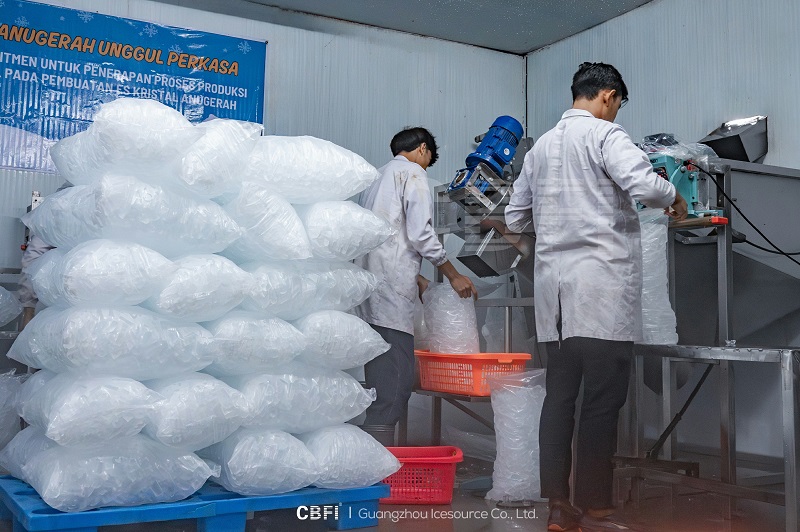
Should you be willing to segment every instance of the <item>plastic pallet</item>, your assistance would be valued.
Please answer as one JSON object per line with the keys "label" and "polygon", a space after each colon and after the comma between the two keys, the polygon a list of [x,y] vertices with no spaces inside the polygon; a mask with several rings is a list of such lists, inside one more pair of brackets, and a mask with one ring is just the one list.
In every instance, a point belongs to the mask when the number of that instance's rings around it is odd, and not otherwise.
{"label": "plastic pallet", "polygon": [[387,484],[377,484],[371,487],[348,489],[329,489],[307,488],[281,495],[245,497],[228,491],[213,483],[208,483],[192,496],[180,502],[154,504],[131,507],[110,507],[75,513],[64,513],[49,507],[28,484],[10,476],[2,476],[0,480],[0,498],[4,504],[2,519],[12,519],[14,532],[41,531],[96,532],[99,526],[192,519],[196,520],[197,532],[244,532],[248,512],[292,509],[304,505],[338,505],[338,520],[330,516],[326,521],[329,529],[340,530],[377,526],[378,499],[389,496],[390,488]]}

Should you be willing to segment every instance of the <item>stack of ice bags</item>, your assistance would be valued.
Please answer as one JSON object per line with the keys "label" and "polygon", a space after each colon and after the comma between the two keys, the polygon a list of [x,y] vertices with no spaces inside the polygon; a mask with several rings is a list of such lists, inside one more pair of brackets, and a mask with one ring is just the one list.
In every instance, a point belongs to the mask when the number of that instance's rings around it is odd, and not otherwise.
{"label": "stack of ice bags", "polygon": [[[345,312],[367,299],[379,280],[348,261],[379,246],[392,232],[388,222],[346,200],[376,179],[377,171],[357,154],[314,137],[260,137],[261,125],[217,119],[194,126],[174,110],[149,100],[119,99],[102,106],[89,129],[59,142],[50,150],[57,168],[74,186],[51,196],[22,220],[54,249],[40,258],[31,273],[35,291],[48,308],[37,315],[20,335],[8,356],[42,371],[23,385],[16,408],[29,424],[0,455],[0,465],[32,484],[48,504],[63,511],[179,500],[191,494],[210,476],[229,489],[248,495],[281,493],[338,477],[337,488],[370,485],[400,468],[395,458],[359,429],[356,437],[344,422],[362,413],[375,396],[342,370],[360,365],[389,349],[387,343],[362,321]],[[324,428],[341,429],[342,435],[327,453],[306,447],[303,439]],[[346,455],[355,449],[383,456],[365,468]],[[70,489],[58,491],[58,483],[70,483]]]}
{"label": "stack of ice bags", "polygon": [[[250,406],[250,416],[239,431],[225,441],[201,451],[200,455],[221,465],[220,483],[230,490],[245,494],[268,494],[291,490],[301,485],[348,488],[373,484],[397,470],[401,464],[369,435],[345,422],[361,414],[375,398],[374,390],[366,390],[344,370],[363,365],[390,348],[375,330],[347,311],[364,302],[380,281],[372,274],[348,262],[380,246],[393,232],[388,222],[347,200],[377,179],[377,170],[356,154],[329,142],[311,137],[259,137],[243,171],[243,181],[239,194],[223,200],[225,210],[245,229],[245,235],[222,253],[252,275],[254,286],[238,310],[208,325],[219,341],[233,345],[207,371],[243,393]],[[286,319],[300,338],[286,332],[270,344],[237,342],[243,329],[286,328]],[[339,439],[323,439],[328,444],[305,446],[319,430],[340,433]]]}

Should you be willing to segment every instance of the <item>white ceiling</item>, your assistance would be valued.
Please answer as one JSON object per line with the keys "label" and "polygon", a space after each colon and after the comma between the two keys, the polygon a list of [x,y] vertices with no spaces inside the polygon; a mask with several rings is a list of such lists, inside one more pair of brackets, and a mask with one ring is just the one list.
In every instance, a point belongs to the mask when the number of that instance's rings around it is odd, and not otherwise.
{"label": "white ceiling", "polygon": [[525,54],[595,26],[647,3],[652,0],[158,0],[168,3],[250,18],[257,17],[263,20],[301,13],[311,14],[453,41],[516,54]]}

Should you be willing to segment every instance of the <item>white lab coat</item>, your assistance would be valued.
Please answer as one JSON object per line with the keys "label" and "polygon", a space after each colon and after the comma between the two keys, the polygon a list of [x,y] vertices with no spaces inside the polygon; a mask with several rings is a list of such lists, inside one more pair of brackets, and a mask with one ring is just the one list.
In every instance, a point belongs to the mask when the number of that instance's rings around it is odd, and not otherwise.
{"label": "white lab coat", "polygon": [[654,173],[648,158],[633,142],[621,126],[594,117],[587,111],[572,109],[564,113],[558,124],[539,139],[525,158],[522,172],[516,182],[505,215],[509,230],[520,232],[532,219],[536,237],[534,272],[534,297],[538,340],[542,342],[559,340],[557,321],[561,317],[562,339],[577,336],[619,341],[640,341],[642,337],[641,293],[642,277],[640,229],[635,200],[651,207],[664,208],[674,203],[676,192],[674,186]]}
{"label": "white lab coat", "polygon": [[360,194],[358,203],[388,221],[396,231],[386,242],[365,256],[355,259],[354,263],[377,275],[381,282],[371,296],[355,310],[355,314],[368,323],[408,333],[413,335],[414,303],[418,295],[416,278],[420,270],[422,257],[438,267],[448,259],[432,225],[433,203],[426,172],[417,164],[399,155],[379,169],[380,178]]}

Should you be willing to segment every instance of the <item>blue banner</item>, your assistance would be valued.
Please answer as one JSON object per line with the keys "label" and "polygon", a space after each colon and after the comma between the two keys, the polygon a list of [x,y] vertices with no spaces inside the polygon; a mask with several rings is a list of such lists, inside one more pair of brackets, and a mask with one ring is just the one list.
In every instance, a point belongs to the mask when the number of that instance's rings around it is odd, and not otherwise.
{"label": "blue banner", "polygon": [[213,116],[263,123],[263,108],[266,60],[266,43],[18,0],[0,0],[0,167],[53,171],[46,151],[55,141],[87,128],[100,104],[121,97],[155,99],[182,112],[190,121],[197,123]]}

